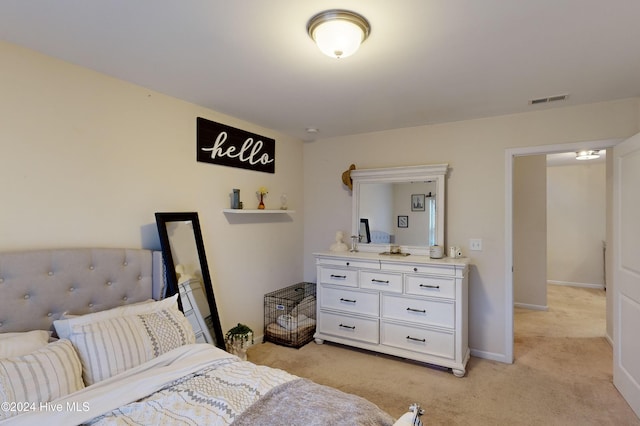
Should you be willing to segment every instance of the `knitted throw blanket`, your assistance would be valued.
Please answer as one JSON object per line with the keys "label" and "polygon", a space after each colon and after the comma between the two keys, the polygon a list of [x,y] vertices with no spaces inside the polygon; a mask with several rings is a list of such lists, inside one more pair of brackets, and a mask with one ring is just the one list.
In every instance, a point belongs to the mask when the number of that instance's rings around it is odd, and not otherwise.
{"label": "knitted throw blanket", "polygon": [[336,389],[318,384],[306,379],[296,379],[274,387],[235,419],[233,425],[237,426],[266,424],[297,425],[311,426],[342,425],[393,425],[394,419],[374,404],[356,395],[345,393]]}

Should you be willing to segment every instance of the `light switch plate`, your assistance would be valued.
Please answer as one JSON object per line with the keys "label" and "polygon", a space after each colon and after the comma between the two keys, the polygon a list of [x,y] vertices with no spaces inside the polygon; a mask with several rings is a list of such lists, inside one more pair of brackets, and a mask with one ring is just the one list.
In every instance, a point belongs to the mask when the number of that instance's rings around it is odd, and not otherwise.
{"label": "light switch plate", "polygon": [[482,239],[476,238],[474,238],[469,240],[469,249],[473,251],[482,251]]}

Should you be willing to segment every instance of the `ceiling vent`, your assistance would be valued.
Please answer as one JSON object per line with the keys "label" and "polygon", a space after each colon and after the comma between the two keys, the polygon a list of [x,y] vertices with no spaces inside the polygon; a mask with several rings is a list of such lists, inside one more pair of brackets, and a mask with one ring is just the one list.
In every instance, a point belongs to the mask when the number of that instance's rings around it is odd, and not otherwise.
{"label": "ceiling vent", "polygon": [[562,95],[557,95],[548,97],[540,98],[529,100],[529,104],[532,105],[547,103],[558,101],[563,101],[567,99],[569,95],[568,94],[564,94]]}

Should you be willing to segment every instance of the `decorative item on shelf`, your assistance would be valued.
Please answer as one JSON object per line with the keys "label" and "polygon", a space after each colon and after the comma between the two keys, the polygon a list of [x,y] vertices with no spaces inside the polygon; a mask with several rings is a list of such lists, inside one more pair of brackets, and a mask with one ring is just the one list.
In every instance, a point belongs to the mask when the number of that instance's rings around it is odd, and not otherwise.
{"label": "decorative item on shelf", "polygon": [[330,247],[330,251],[333,252],[344,252],[348,251],[348,249],[347,245],[343,242],[344,233],[341,231],[337,231],[335,237],[335,243],[333,243]]}
{"label": "decorative item on shelf", "polygon": [[254,344],[253,331],[247,326],[238,322],[238,325],[232,328],[226,333],[225,338],[226,347],[228,352],[237,356],[243,360],[247,360],[246,353],[249,343]]}
{"label": "decorative item on shelf", "polygon": [[264,187],[260,187],[257,193],[259,200],[259,202],[258,209],[263,210],[265,209],[264,199],[266,195],[267,193],[268,195],[268,190],[267,188],[263,186]]}
{"label": "decorative item on shelf", "polygon": [[281,204],[280,210],[287,210],[288,208],[288,203],[287,205],[288,199],[287,194],[285,193],[283,193],[280,198]]}
{"label": "decorative item on shelf", "polygon": [[346,185],[351,191],[353,188],[351,175],[351,171],[356,169],[356,166],[352,163],[347,170],[343,172],[341,178],[344,185]]}
{"label": "decorative item on shelf", "polygon": [[240,207],[240,190],[238,189],[234,189],[232,190],[231,199],[231,208],[234,209],[239,209]]}

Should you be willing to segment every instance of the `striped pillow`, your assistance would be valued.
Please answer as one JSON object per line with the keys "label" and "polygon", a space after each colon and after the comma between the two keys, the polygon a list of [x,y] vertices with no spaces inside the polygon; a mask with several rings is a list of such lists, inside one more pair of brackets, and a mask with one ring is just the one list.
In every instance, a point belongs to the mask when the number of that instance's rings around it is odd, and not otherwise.
{"label": "striped pillow", "polygon": [[150,313],[117,317],[94,323],[73,325],[69,336],[81,360],[84,382],[88,386],[130,369],[173,349],[188,344],[195,343],[195,335],[189,322],[179,310],[177,306]]}
{"label": "striped pillow", "polygon": [[[48,402],[84,388],[81,373],[81,363],[70,341],[65,339],[61,339],[29,354],[11,358],[0,359],[0,403],[33,403],[37,405],[42,402]],[[19,412],[6,410],[0,410],[0,420],[19,414]]]}

